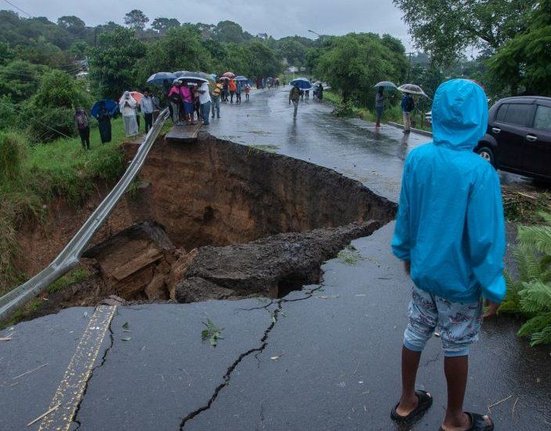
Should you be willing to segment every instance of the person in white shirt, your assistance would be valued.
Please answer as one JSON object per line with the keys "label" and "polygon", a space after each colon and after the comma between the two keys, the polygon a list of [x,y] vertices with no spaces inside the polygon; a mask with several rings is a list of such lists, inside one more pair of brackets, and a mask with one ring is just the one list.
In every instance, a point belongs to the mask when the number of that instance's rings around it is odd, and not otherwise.
{"label": "person in white shirt", "polygon": [[205,80],[198,89],[199,96],[199,100],[201,107],[201,114],[203,121],[204,126],[209,124],[209,117],[211,106],[211,100],[209,88],[207,83]]}
{"label": "person in white shirt", "polygon": [[138,135],[138,127],[136,119],[136,101],[131,95],[129,91],[125,91],[119,102],[119,109],[122,115],[123,119],[126,137]]}

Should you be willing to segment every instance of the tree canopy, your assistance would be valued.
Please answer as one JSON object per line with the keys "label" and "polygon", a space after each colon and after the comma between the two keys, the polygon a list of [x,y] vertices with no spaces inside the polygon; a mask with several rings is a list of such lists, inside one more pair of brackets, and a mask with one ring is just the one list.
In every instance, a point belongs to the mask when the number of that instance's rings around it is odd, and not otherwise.
{"label": "tree canopy", "polygon": [[408,67],[404,52],[404,48],[399,41],[389,36],[385,40],[374,34],[350,34],[342,37],[335,37],[330,43],[329,47],[319,56],[315,70],[317,74],[327,80],[333,88],[339,90],[344,101],[352,99],[364,104],[371,99],[374,93],[373,86],[376,82],[383,80],[391,80],[402,83]]}
{"label": "tree canopy", "polygon": [[437,64],[449,65],[459,58],[466,47],[489,48],[494,51],[517,34],[526,29],[528,22],[527,18],[536,3],[534,0],[473,0],[467,1],[445,0],[393,0],[394,4],[403,11],[404,15],[403,19],[407,24],[417,46],[429,54]]}
{"label": "tree canopy", "polygon": [[497,53],[488,60],[490,72],[495,75],[496,79],[502,89],[509,87],[511,93],[516,94],[521,87],[523,92],[530,94],[551,95],[551,0],[542,0],[531,14],[528,28],[511,39],[498,49]]}

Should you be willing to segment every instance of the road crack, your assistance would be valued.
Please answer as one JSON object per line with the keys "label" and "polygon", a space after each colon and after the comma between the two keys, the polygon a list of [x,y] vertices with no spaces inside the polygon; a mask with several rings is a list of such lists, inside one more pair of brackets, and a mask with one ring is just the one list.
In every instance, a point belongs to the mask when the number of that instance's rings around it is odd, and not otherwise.
{"label": "road crack", "polygon": [[209,409],[216,400],[221,391],[227,386],[229,385],[231,378],[233,372],[241,362],[245,358],[253,354],[258,354],[264,351],[268,344],[268,338],[270,333],[276,325],[280,313],[282,309],[282,300],[277,301],[278,306],[272,314],[272,321],[268,328],[265,331],[263,336],[260,340],[260,346],[249,350],[241,354],[229,367],[223,377],[223,382],[215,388],[214,392],[207,404],[193,411],[183,418],[180,425],[180,430],[182,431],[187,423],[203,412]]}
{"label": "road crack", "polygon": [[113,319],[112,319],[109,324],[108,328],[110,340],[109,344],[106,348],[103,354],[101,361],[98,365],[93,368],[87,381],[81,397],[77,405],[72,421],[78,425],[73,431],[77,431],[82,426],[81,422],[77,419],[82,403],[85,398],[89,385],[89,384],[93,377],[96,370],[104,366],[108,354],[114,345],[114,334],[112,329]]}

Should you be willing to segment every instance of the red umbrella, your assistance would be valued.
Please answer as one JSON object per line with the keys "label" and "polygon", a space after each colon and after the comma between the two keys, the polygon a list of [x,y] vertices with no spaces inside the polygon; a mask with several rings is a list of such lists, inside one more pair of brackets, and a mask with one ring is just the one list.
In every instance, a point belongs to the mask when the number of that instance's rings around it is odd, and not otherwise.
{"label": "red umbrella", "polygon": [[233,79],[235,76],[236,75],[232,72],[228,72],[230,71],[226,72],[221,76],[223,77],[230,78],[228,79]]}
{"label": "red umbrella", "polygon": [[140,102],[143,96],[143,94],[137,91],[131,91],[130,94],[136,101],[137,103],[141,103]]}

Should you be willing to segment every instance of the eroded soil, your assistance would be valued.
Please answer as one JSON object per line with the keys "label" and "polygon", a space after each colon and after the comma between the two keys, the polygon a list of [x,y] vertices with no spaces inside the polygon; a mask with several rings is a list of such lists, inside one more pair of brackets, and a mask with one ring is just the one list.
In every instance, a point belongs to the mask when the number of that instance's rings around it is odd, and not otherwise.
{"label": "eroded soil", "polygon": [[[174,300],[189,302],[211,298],[230,298],[257,295],[276,297],[305,284],[320,282],[320,264],[338,253],[352,239],[371,234],[376,228],[392,219],[395,212],[395,204],[376,195],[360,183],[330,170],[303,161],[218,139],[206,134],[193,143],[168,143],[161,137],[153,148],[137,180],[93,240],[83,260],[93,275],[78,288],[71,286],[51,298],[52,302],[67,305],[93,305],[112,295],[131,301],[155,301]],[[20,264],[33,274],[53,259],[75,232],[107,191],[98,189],[98,195],[76,210],[59,201],[51,209],[45,224],[26,226],[21,239],[24,258]],[[126,144],[126,156],[130,160],[137,149],[136,144]]]}

